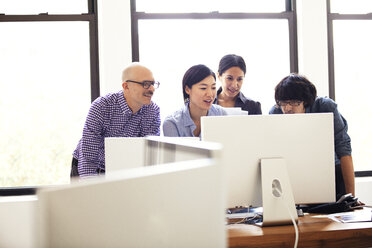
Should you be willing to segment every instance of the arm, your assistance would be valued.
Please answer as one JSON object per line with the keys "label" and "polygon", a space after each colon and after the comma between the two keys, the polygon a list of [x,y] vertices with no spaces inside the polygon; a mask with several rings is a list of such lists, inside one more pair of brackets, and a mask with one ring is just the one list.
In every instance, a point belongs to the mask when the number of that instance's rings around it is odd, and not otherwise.
{"label": "arm", "polygon": [[180,137],[180,135],[177,128],[176,123],[175,123],[169,119],[166,119],[163,124],[163,132],[164,136],[175,137]]}
{"label": "arm", "polygon": [[262,113],[261,105],[260,102],[254,102],[254,111],[251,113],[247,113],[250,114],[261,115]]}
{"label": "arm", "polygon": [[140,136],[144,137],[153,135],[154,136],[159,136],[160,134],[160,126],[161,122],[160,117],[160,109],[155,104],[155,107],[145,115],[151,116],[150,117],[151,119],[145,117],[144,122],[144,128],[143,128]]}
{"label": "arm", "polygon": [[352,193],[353,196],[355,196],[355,180],[353,164],[352,156],[344,156],[340,158],[341,164],[342,173],[345,185],[346,193]]}
{"label": "arm", "polygon": [[355,180],[353,162],[351,154],[351,140],[347,132],[348,130],[348,124],[347,122],[338,111],[337,106],[333,101],[329,100],[328,105],[332,111],[334,115],[334,132],[335,152],[340,161],[341,168],[342,174],[344,180],[346,193],[351,193],[355,196]]}
{"label": "arm", "polygon": [[98,160],[105,154],[99,154],[102,149],[103,152],[103,145],[104,141],[103,132],[103,116],[100,105],[94,102],[91,107],[88,114],[84,127],[79,154],[78,162],[78,166],[79,174],[81,178],[98,175],[97,170],[99,166],[100,161]]}

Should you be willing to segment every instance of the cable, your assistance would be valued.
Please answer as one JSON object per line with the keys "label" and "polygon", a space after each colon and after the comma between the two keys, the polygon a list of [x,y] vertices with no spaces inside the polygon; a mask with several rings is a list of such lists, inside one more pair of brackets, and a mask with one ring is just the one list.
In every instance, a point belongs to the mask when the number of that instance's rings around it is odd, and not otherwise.
{"label": "cable", "polygon": [[289,214],[291,218],[295,231],[295,239],[294,248],[297,248],[299,236],[298,228],[293,215],[292,214],[289,207],[287,203],[283,198],[282,192],[281,189],[277,188],[277,185],[273,184],[273,190],[272,192],[274,196],[280,198],[283,202],[286,207]]}
{"label": "cable", "polygon": [[284,200],[282,197],[280,197],[283,201],[287,209],[292,221],[295,231],[295,241],[294,248],[297,248],[299,236],[298,228],[295,220],[293,215],[292,214],[288,205]]}

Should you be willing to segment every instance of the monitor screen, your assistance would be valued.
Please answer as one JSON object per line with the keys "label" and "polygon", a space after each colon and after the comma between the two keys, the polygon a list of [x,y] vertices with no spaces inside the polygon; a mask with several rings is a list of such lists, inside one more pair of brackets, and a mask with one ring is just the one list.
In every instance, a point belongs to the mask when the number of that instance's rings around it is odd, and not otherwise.
{"label": "monitor screen", "polygon": [[260,164],[261,159],[272,158],[283,158],[286,164],[295,202],[297,204],[323,203],[335,201],[335,175],[334,152],[333,113],[316,114],[272,115],[224,116],[202,117],[201,136],[203,141],[221,142],[223,146],[222,161],[227,178],[227,195],[228,207],[243,206],[262,206],[262,198]]}

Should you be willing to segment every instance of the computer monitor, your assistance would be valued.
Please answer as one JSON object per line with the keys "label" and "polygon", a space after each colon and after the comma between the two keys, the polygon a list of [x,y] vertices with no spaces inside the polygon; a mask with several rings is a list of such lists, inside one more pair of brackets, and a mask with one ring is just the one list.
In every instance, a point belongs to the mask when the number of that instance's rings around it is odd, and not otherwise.
{"label": "computer monitor", "polygon": [[106,175],[113,173],[119,170],[166,163],[177,162],[195,159],[213,157],[214,150],[219,150],[220,146],[217,144],[211,144],[211,142],[200,142],[200,138],[182,137],[173,137],[149,136],[147,137],[113,137],[105,139],[105,163]]}
{"label": "computer monitor", "polygon": [[282,158],[286,165],[295,204],[302,204],[321,203],[335,201],[335,179],[334,146],[333,113],[315,114],[271,115],[227,116],[201,117],[201,140],[223,143],[222,159],[225,172],[227,176],[227,207],[244,206],[262,206],[261,174],[260,163],[262,159],[275,158]]}
{"label": "computer monitor", "polygon": [[37,216],[39,242],[35,247],[226,247],[225,210],[224,188],[222,184],[222,178],[221,167],[216,144],[209,148],[204,142],[200,142],[201,149],[209,150],[210,157],[154,166],[145,166],[117,171],[109,175],[66,186],[62,186],[51,189],[45,189],[38,192],[39,210]]}

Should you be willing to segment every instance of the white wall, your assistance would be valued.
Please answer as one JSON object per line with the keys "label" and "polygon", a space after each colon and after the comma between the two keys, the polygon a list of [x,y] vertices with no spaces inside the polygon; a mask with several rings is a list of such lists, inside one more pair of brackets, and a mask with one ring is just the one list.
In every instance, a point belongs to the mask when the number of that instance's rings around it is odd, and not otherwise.
{"label": "white wall", "polygon": [[131,27],[130,4],[130,0],[98,0],[98,21],[99,43],[99,56],[100,78],[100,85],[101,95],[104,95],[110,92],[116,91],[121,89],[121,74],[123,69],[132,61],[131,50]]}
{"label": "white wall", "polygon": [[367,205],[372,206],[372,196],[371,192],[372,186],[372,177],[366,177],[362,178],[356,178],[355,183],[355,194],[359,199],[359,200]]}
{"label": "white wall", "polygon": [[299,73],[303,74],[312,82],[317,86],[318,96],[329,96],[328,79],[328,54],[327,31],[327,15],[326,0],[297,0],[297,13],[298,35],[298,49]]}

